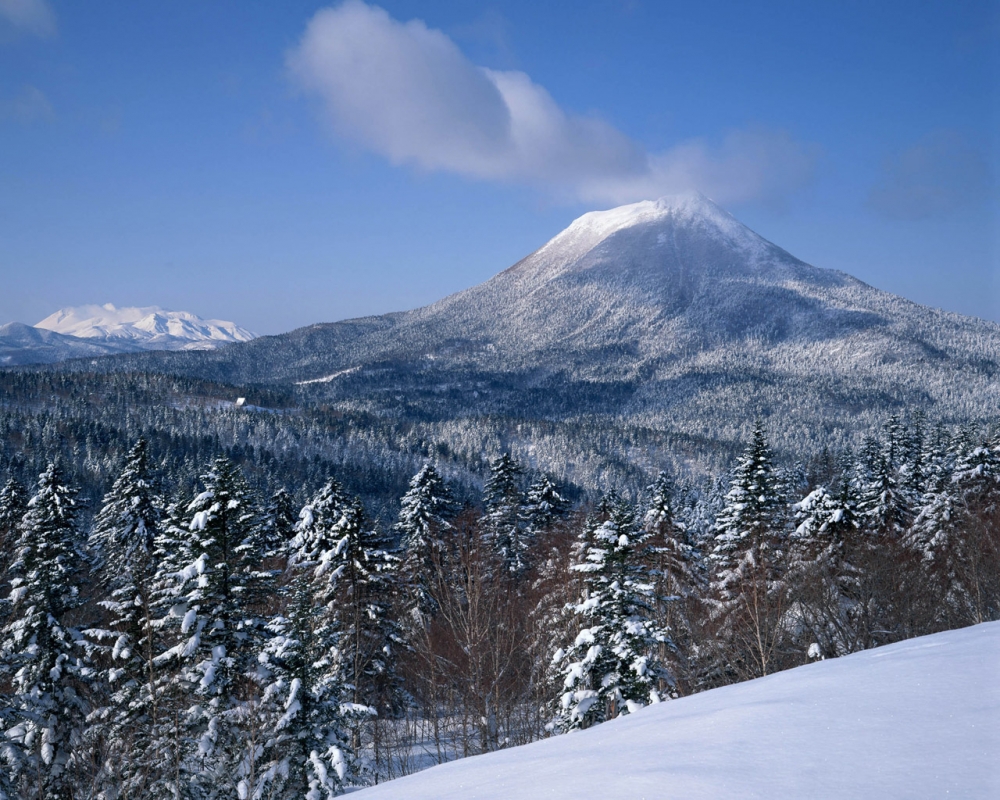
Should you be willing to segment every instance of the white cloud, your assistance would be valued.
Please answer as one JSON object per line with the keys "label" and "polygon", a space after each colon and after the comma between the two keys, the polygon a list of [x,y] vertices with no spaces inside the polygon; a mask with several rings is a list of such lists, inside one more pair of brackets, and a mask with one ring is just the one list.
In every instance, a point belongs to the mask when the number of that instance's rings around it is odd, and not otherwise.
{"label": "white cloud", "polygon": [[46,0],[0,0],[0,18],[4,18],[13,26],[43,38],[52,37],[56,32],[56,16]]}
{"label": "white cloud", "polygon": [[546,90],[522,72],[488,70],[471,63],[452,40],[418,20],[400,23],[380,8],[351,0],[318,12],[308,24],[301,41],[288,55],[288,66],[298,85],[319,97],[334,132],[398,163],[430,171],[440,170],[476,178],[537,186],[563,197],[590,202],[628,202],[697,188],[723,203],[778,198],[800,187],[811,177],[816,149],[794,141],[786,132],[757,129],[730,132],[716,147],[702,140],[686,141],[664,152],[652,153],[603,120],[564,111]]}

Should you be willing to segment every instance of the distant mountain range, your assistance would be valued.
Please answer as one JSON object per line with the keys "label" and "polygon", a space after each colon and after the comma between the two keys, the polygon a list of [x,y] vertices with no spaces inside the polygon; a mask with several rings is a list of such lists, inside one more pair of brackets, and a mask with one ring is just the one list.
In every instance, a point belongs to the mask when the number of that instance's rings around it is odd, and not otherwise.
{"label": "distant mountain range", "polygon": [[87,305],[59,310],[32,327],[19,323],[9,323],[0,327],[0,365],[19,365],[57,362],[69,359],[153,350],[205,350],[236,342],[246,342],[256,337],[253,333],[230,322],[218,320],[205,320],[187,312],[167,311],[156,306],[117,308],[111,303],[103,305]]}
{"label": "distant mountain range", "polygon": [[386,429],[377,435],[387,448],[430,448],[471,463],[502,448],[583,487],[636,480],[672,460],[680,470],[713,459],[721,465],[742,445],[756,417],[764,421],[778,450],[792,457],[857,444],[862,431],[875,430],[892,413],[922,412],[949,422],[995,421],[1000,403],[1000,325],[923,306],[869,286],[845,273],[810,266],[758,235],[701,195],[684,195],[584,215],[534,253],[484,283],[412,311],[311,326],[206,352],[140,353],[68,363],[60,369],[167,373],[229,384],[252,399],[254,385],[287,387],[299,404],[357,414]]}

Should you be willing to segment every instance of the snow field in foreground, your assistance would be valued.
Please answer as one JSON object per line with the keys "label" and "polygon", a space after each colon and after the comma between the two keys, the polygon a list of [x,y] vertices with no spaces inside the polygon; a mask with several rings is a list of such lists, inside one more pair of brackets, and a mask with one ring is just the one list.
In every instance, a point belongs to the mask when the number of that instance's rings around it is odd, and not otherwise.
{"label": "snow field in foreground", "polygon": [[653,706],[594,728],[503,751],[453,762],[353,794],[360,800],[509,800],[521,798],[572,798],[576,800],[630,800],[676,798],[1000,798],[1000,621],[923,637]]}

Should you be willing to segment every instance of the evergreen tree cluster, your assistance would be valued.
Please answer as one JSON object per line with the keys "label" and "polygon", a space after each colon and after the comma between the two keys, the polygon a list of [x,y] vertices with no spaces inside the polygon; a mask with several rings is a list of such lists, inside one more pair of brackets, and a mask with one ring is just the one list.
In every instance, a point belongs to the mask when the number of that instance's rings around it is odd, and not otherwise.
{"label": "evergreen tree cluster", "polygon": [[194,487],[177,483],[140,438],[123,459],[93,515],[82,515],[80,495],[57,462],[46,466],[29,492],[13,475],[0,490],[0,797],[325,798],[434,763],[601,723],[650,703],[935,631],[1000,618],[1000,441],[995,434],[935,426],[918,417],[905,422],[894,417],[854,453],[824,454],[803,467],[778,464],[759,422],[733,471],[698,488],[661,473],[638,500],[610,492],[594,504],[569,504],[550,476],[530,471],[508,453],[492,461],[479,504],[461,503],[440,464],[427,460],[412,476],[392,526],[372,520],[361,501],[330,475],[301,502],[302,486],[278,487],[264,496],[226,456],[210,459]]}

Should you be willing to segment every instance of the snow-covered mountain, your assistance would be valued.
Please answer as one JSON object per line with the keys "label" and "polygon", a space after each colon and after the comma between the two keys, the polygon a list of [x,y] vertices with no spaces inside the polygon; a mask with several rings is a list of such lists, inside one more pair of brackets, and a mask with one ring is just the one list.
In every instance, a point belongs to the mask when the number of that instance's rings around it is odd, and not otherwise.
{"label": "snow-covered mountain", "polygon": [[[585,214],[534,253],[486,282],[416,310],[313,326],[208,353],[130,357],[129,368],[171,371],[229,382],[298,384],[309,396],[356,410],[418,421],[425,435],[457,451],[480,452],[497,440],[566,480],[609,474],[625,461],[649,458],[650,468],[666,453],[683,460],[720,445],[736,449],[757,416],[767,423],[776,445],[790,454],[851,444],[851,432],[876,426],[891,413],[917,409],[952,420],[985,420],[1000,406],[1000,325],[923,306],[870,286],[842,272],[810,266],[753,232],[705,197],[694,193]],[[584,443],[580,419],[593,429]]]}
{"label": "snow-covered mountain", "polygon": [[204,350],[235,342],[244,342],[255,338],[255,334],[231,322],[213,319],[206,320],[188,312],[168,311],[156,306],[118,308],[109,303],[104,305],[87,305],[61,309],[37,323],[35,327],[75,337],[110,343],[134,345],[128,349],[161,350]]}
{"label": "snow-covered mountain", "polygon": [[593,728],[510,749],[451,762],[356,793],[357,800],[504,800],[535,798],[554,800],[646,800],[741,798],[881,798],[1000,797],[1000,773],[996,755],[1000,746],[1000,696],[995,669],[1000,660],[1000,623],[994,622],[906,641],[656,705]]}
{"label": "snow-covered mountain", "polygon": [[175,351],[208,350],[253,339],[255,334],[230,322],[218,320],[206,320],[187,312],[167,311],[155,306],[139,308],[118,308],[110,304],[90,305],[61,309],[32,327],[17,322],[0,325],[0,366],[51,364],[72,359],[148,351]]}
{"label": "snow-covered mountain", "polygon": [[0,366],[7,366],[33,364],[49,364],[73,358],[94,357],[138,350],[138,347],[124,347],[119,343],[111,343],[100,340],[88,340],[14,322],[0,325]]}

